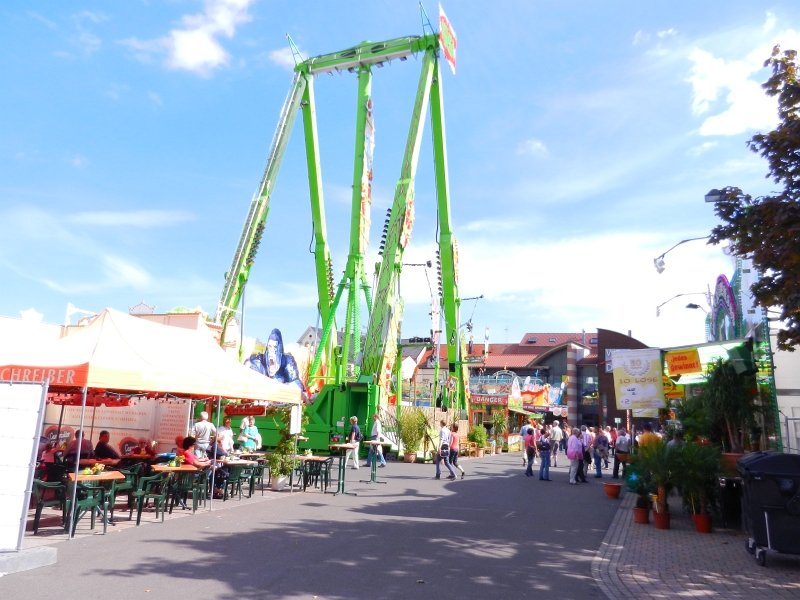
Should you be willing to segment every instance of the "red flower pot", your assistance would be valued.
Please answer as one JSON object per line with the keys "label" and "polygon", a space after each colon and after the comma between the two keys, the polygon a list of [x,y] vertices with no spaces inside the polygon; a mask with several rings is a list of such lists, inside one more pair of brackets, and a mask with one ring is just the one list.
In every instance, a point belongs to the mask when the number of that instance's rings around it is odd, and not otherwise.
{"label": "red flower pot", "polygon": [[633,507],[634,519],[634,523],[639,524],[649,524],[649,508],[641,508]]}
{"label": "red flower pot", "polygon": [[702,515],[698,514],[693,516],[697,533],[712,533],[712,519],[711,515]]}
{"label": "red flower pot", "polygon": [[658,529],[666,530],[670,529],[670,515],[669,511],[657,512],[654,511],[653,513],[655,528]]}
{"label": "red flower pot", "polygon": [[607,497],[614,499],[618,498],[620,494],[622,485],[621,483],[604,482],[604,489]]}

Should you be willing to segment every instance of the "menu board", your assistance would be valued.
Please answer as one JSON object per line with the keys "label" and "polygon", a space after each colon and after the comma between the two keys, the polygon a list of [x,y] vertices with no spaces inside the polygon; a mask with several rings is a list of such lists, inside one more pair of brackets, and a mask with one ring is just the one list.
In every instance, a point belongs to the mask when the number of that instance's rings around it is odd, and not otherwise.
{"label": "menu board", "polygon": [[40,431],[47,387],[47,382],[41,383],[28,383],[0,384],[0,420],[3,424],[3,434],[0,438],[0,482],[0,552],[20,551],[27,519],[27,514],[40,436]]}
{"label": "menu board", "polygon": [[175,445],[175,438],[178,436],[186,436],[188,430],[189,420],[192,403],[180,400],[171,403],[169,402],[159,404],[156,411],[155,428],[155,433],[154,438],[159,444],[157,450],[159,452],[169,452]]}

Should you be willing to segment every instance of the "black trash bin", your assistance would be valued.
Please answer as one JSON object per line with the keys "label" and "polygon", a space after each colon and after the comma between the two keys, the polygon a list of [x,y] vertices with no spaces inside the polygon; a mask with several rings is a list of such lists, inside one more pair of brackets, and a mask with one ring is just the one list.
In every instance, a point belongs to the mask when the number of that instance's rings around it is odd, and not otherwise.
{"label": "black trash bin", "polygon": [[800,554],[800,455],[786,454],[773,451],[751,453],[739,459],[737,468],[743,480],[742,513],[745,529],[748,536],[747,549],[763,567],[766,562],[766,549],[789,554]]}

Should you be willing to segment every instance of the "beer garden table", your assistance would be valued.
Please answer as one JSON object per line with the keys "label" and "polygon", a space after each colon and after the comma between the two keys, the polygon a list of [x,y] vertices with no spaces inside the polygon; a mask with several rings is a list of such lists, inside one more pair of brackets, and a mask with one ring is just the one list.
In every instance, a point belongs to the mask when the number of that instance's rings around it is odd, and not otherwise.
{"label": "beer garden table", "polygon": [[338,475],[337,490],[333,495],[348,494],[356,496],[357,494],[345,491],[346,473],[346,467],[345,460],[347,451],[357,448],[358,444],[330,444],[328,448],[340,451],[339,460],[339,470]]}
{"label": "beer garden table", "polygon": [[376,440],[368,440],[364,442],[371,446],[372,454],[371,464],[370,467],[371,471],[369,480],[360,480],[360,482],[370,484],[386,484],[387,482],[377,480],[377,466],[378,462],[377,447],[383,445],[383,442]]}

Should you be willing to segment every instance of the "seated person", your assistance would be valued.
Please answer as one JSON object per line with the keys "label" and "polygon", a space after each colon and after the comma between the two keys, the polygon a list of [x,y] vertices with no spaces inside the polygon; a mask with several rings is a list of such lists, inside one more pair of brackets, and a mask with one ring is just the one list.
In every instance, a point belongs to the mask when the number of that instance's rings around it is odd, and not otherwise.
{"label": "seated person", "polygon": [[221,459],[227,457],[229,453],[223,447],[223,440],[218,438],[207,450],[207,458],[212,459]]}
{"label": "seated person", "polygon": [[93,458],[93,452],[91,442],[85,439],[81,430],[76,431],[75,439],[68,444],[64,452],[64,461],[75,462],[76,458],[79,454],[79,458]]}
{"label": "seated person", "polygon": [[138,438],[138,446],[132,449],[129,456],[145,456],[154,457],[155,453],[148,439],[144,438]]}
{"label": "seated person", "polygon": [[104,430],[100,432],[99,439],[94,451],[95,452],[95,456],[98,460],[109,459],[119,459],[120,457],[119,453],[109,444],[110,438],[110,432]]}
{"label": "seated person", "polygon": [[56,456],[58,449],[55,444],[51,442],[52,443],[48,443],[40,458],[40,462],[46,464],[54,464],[56,461]]}
{"label": "seated person", "polygon": [[190,436],[183,439],[183,448],[184,452],[183,455],[185,464],[193,466],[199,469],[205,468],[211,464],[211,462],[204,458],[199,458],[195,455],[194,450],[196,439]]}
{"label": "seated person", "polygon": [[180,435],[175,437],[175,447],[173,450],[176,454],[176,456],[184,456],[183,444],[185,437]]}

